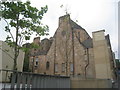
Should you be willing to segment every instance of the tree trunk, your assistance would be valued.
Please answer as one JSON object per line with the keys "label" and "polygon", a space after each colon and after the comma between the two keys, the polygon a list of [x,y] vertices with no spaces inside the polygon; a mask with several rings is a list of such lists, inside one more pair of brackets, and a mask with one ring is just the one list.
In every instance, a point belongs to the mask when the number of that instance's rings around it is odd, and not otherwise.
{"label": "tree trunk", "polygon": [[19,17],[19,13],[17,16],[16,22],[17,20],[16,31],[16,39],[15,43],[14,52],[15,53],[14,56],[14,65],[13,70],[17,70],[17,60],[19,53],[18,43],[17,45],[18,41],[18,35],[19,25],[18,21]]}

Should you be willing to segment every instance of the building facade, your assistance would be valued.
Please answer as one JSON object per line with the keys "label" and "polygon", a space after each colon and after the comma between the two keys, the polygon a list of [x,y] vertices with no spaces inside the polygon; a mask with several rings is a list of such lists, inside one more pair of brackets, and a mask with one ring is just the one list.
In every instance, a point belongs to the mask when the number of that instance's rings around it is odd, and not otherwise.
{"label": "building facade", "polygon": [[[13,70],[14,62],[14,57],[13,59],[14,55],[14,49],[7,45],[8,44],[2,41],[0,41],[0,69],[7,70]],[[23,68],[24,53],[24,52],[20,50],[19,53],[19,55],[17,61],[17,70],[21,72],[22,72]],[[6,74],[4,73],[6,72],[2,72],[2,74],[0,71],[0,82],[4,82]],[[9,78],[11,74],[8,74],[6,82],[7,81],[9,81],[9,80],[8,76]]]}
{"label": "building facade", "polygon": [[[53,75],[58,75],[75,76],[85,78],[95,78],[106,79],[110,79],[114,77],[114,64],[112,64],[113,60],[112,53],[111,45],[110,44],[109,35],[105,36],[104,34],[104,30],[93,32],[93,38],[91,38],[84,28],[83,28],[70,19],[70,15],[66,15],[59,18],[59,25],[53,37],[49,39],[43,39],[41,42],[39,37],[38,37],[33,40],[33,43],[35,43],[40,46],[39,49],[32,49],[31,52],[29,62],[30,62],[29,66],[33,72],[38,73]],[[104,53],[101,52],[103,51]],[[102,44],[102,48],[101,46]]]}

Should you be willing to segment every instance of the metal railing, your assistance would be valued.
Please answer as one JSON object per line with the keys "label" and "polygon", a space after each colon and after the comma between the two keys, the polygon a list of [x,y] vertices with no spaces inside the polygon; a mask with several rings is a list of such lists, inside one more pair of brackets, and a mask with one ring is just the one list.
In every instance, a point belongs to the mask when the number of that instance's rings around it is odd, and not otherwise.
{"label": "metal railing", "polygon": [[8,84],[5,84],[9,82],[10,88],[14,89],[15,88],[23,88],[27,89],[36,88],[70,88],[70,77],[64,76],[56,76],[50,75],[36,74],[28,72],[20,72],[12,70],[2,70],[4,69],[0,70],[0,75],[2,75],[2,80],[1,78],[3,86],[2,88],[4,89],[8,86],[5,86]]}

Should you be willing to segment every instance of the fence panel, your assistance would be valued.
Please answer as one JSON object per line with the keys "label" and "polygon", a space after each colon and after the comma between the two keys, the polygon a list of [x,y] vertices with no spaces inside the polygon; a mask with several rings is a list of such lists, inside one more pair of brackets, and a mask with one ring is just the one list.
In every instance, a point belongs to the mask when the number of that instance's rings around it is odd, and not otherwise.
{"label": "fence panel", "polygon": [[27,75],[26,74],[22,74],[22,88],[25,88],[26,86],[26,82],[27,76],[26,78]]}
{"label": "fence panel", "polygon": [[27,74],[26,78],[27,76],[27,84],[26,82],[28,90],[30,87],[31,89],[31,83],[32,75]]}
{"label": "fence panel", "polygon": [[17,83],[16,84],[17,88],[20,88],[21,81],[22,77],[22,73],[17,73]]}
{"label": "fence panel", "polygon": [[12,73],[11,76],[12,74],[11,84],[11,88],[14,88],[15,86],[17,75],[17,73]]}
{"label": "fence panel", "polygon": [[[54,76],[50,75],[36,74],[25,72],[21,72],[10,70],[0,70],[0,71],[5,72],[10,72],[11,74],[11,78],[10,80],[6,80],[10,82],[9,84],[12,85],[9,87],[13,89],[16,88],[20,88],[18,89],[27,88],[25,89],[29,88],[27,89],[34,88],[70,88],[70,77],[62,76]],[[9,76],[4,75],[7,76],[4,78],[8,78]]]}

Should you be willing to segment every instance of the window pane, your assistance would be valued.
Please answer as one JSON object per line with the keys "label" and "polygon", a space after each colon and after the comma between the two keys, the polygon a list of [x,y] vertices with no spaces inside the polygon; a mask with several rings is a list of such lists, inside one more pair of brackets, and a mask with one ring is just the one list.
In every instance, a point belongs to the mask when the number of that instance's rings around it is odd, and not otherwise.
{"label": "window pane", "polygon": [[35,58],[35,66],[38,66],[38,58]]}
{"label": "window pane", "polygon": [[55,64],[55,72],[58,72],[58,64]]}
{"label": "window pane", "polygon": [[47,60],[46,65],[46,69],[49,69],[50,65],[50,64]]}
{"label": "window pane", "polygon": [[84,56],[85,61],[87,61],[87,55]]}
{"label": "window pane", "polygon": [[38,61],[38,58],[36,58],[35,61]]}
{"label": "window pane", "polygon": [[65,72],[65,63],[62,63],[62,72]]}
{"label": "window pane", "polygon": [[73,72],[73,63],[70,63],[70,71]]}

